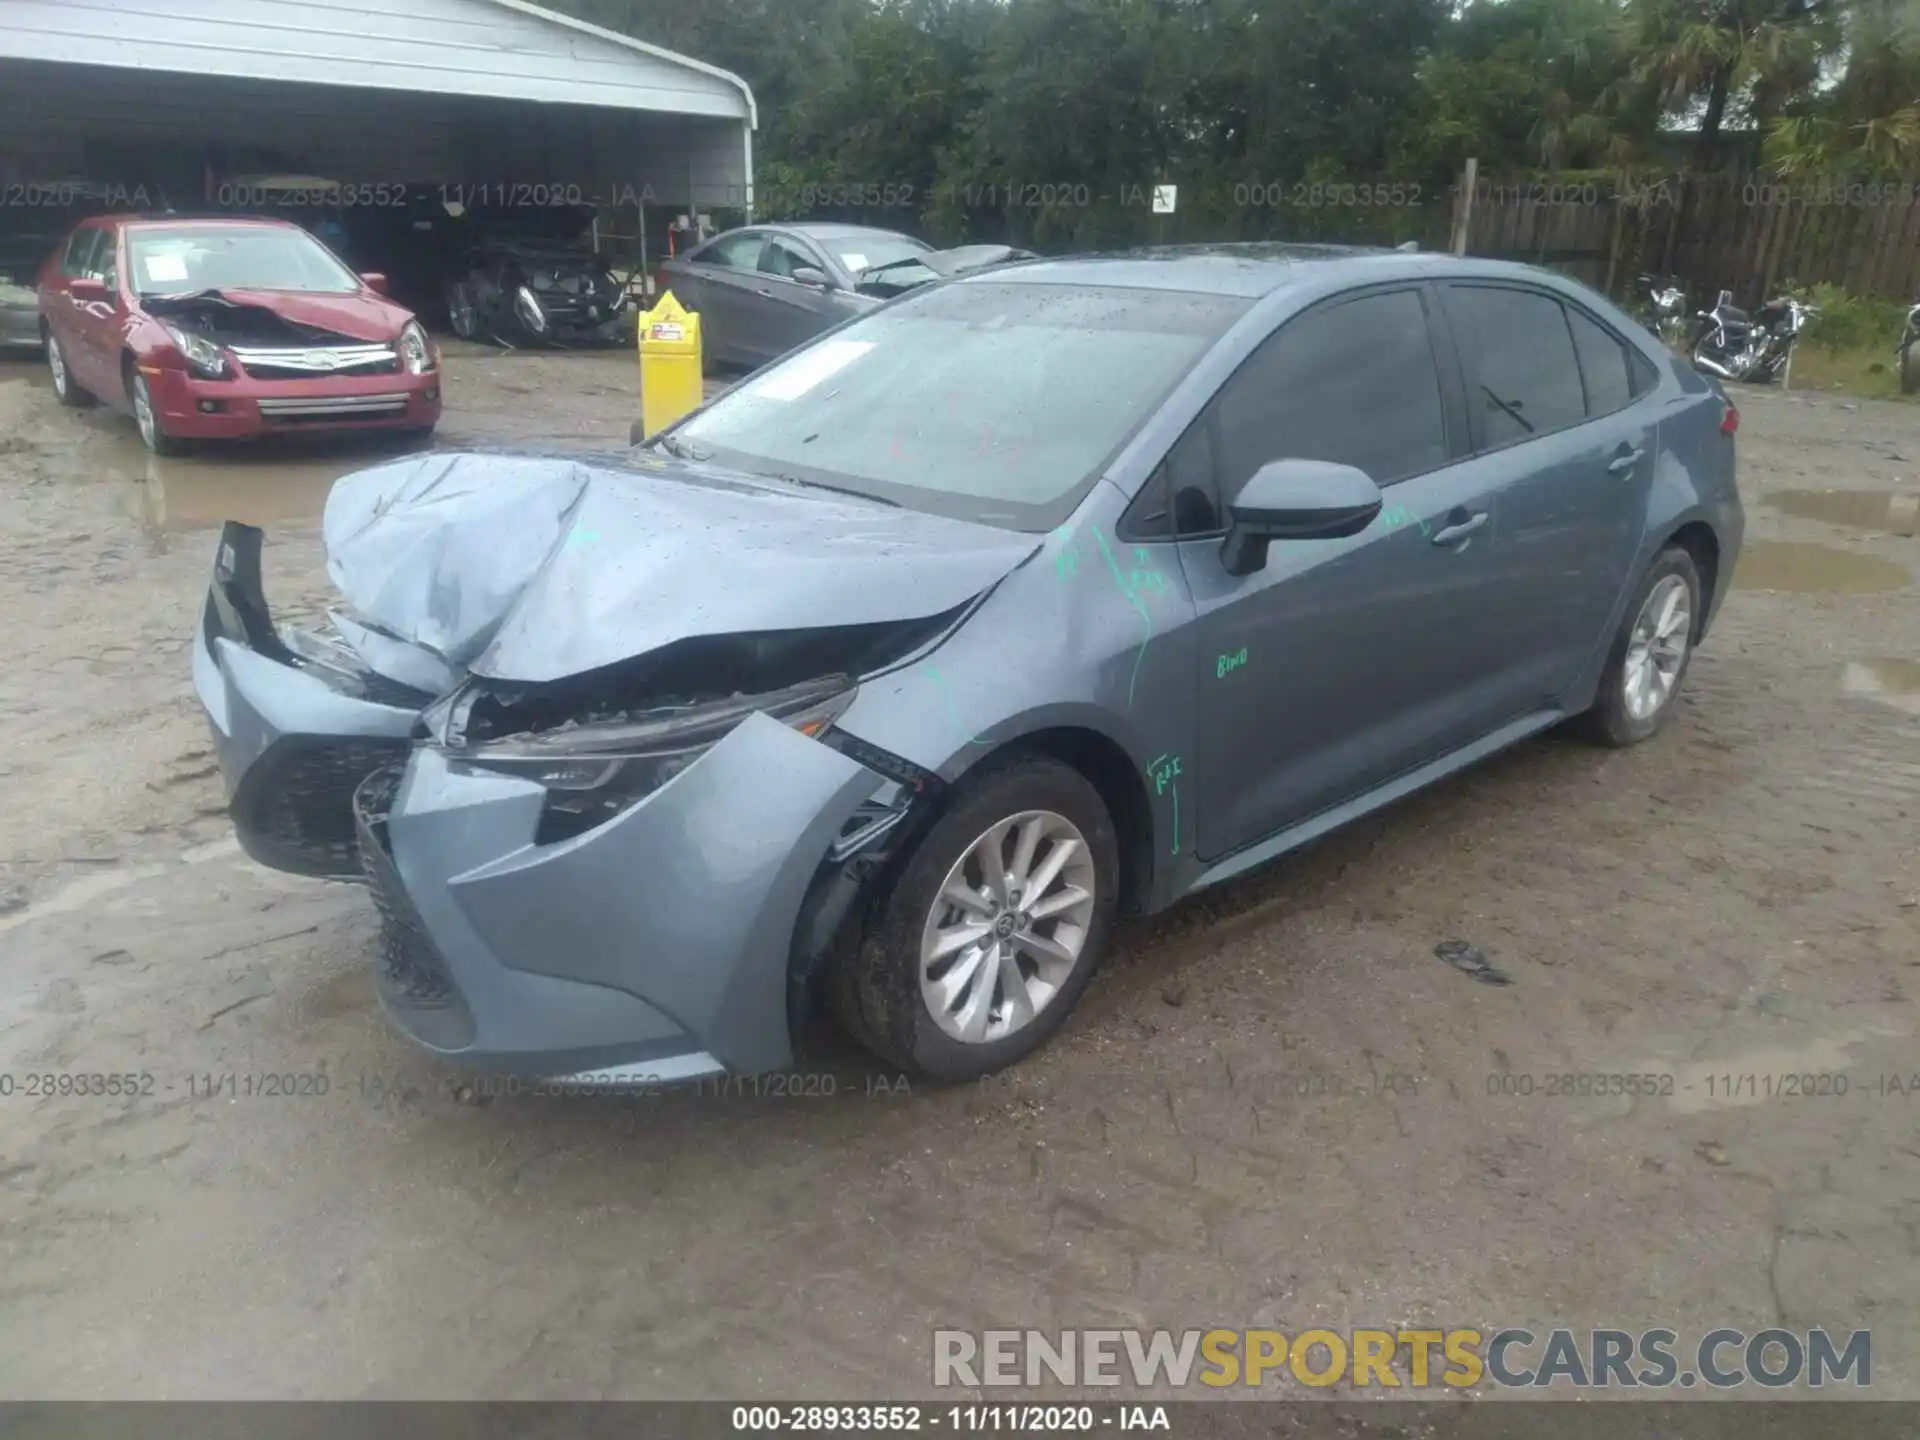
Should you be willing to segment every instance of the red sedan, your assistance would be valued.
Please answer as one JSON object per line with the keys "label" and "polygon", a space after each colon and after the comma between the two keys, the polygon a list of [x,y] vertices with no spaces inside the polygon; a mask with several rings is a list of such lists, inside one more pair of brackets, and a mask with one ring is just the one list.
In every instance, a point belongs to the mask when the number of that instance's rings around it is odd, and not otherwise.
{"label": "red sedan", "polygon": [[382,296],[383,276],[357,275],[308,232],[280,220],[97,218],[82,223],[42,269],[38,289],[41,326],[55,390],[65,404],[82,407],[100,400],[134,415],[146,446],[164,456],[194,438],[238,439],[294,430],[386,429],[428,434],[441,417],[440,356],[411,312]]}

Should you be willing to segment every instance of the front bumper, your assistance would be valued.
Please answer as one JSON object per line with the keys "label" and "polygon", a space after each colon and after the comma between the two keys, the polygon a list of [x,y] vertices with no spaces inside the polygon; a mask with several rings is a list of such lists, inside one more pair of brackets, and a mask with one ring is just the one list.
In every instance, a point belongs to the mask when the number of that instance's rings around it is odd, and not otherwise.
{"label": "front bumper", "polygon": [[442,374],[438,370],[420,375],[400,373],[263,381],[244,375],[222,380],[205,380],[179,369],[155,366],[143,369],[168,434],[184,438],[241,439],[300,430],[421,430],[437,425],[442,413]]}
{"label": "front bumper", "polygon": [[415,711],[335,694],[323,680],[271,654],[264,600],[257,597],[257,531],[229,525],[194,655],[195,686],[208,715],[242,845],[262,863],[302,873],[365,877],[383,916],[376,985],[388,1014],[413,1041],[448,1059],[515,1074],[669,1082],[717,1072],[768,1073],[793,1061],[789,973],[802,906],[830,848],[886,780],[843,754],[763,715],[753,715],[667,784],[604,825],[563,843],[534,844],[546,792],[523,779],[469,769],[414,735]]}

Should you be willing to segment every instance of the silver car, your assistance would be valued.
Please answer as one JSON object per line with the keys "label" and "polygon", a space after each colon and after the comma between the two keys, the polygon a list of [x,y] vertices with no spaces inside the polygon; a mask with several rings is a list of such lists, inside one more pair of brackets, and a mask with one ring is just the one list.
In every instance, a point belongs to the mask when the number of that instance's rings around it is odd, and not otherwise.
{"label": "silver car", "polygon": [[710,370],[762,365],[851,317],[863,313],[909,289],[1032,254],[1006,245],[972,245],[941,251],[902,233],[852,225],[794,222],[786,225],[751,226],[726,232],[662,266],[657,279],[686,307],[700,314],[705,358]]}
{"label": "silver car", "polygon": [[1648,739],[1665,721],[1729,581],[1743,536],[1730,404],[1597,293],[1540,269],[1432,255],[1232,248],[1034,263],[919,289],[803,347],[623,458],[440,454],[389,463],[338,482],[323,521],[340,607],[324,635],[275,627],[262,592],[259,530],[225,528],[193,668],[247,851],[282,870],[366,880],[384,918],[377,987],[399,1028],[438,1055],[510,1072],[620,1085],[788,1067],[812,1006],[825,1003],[879,1057],[926,1076],[967,1079],[1019,1060],[1064,1022],[1098,967],[1118,915],[1158,911],[1563,721],[1615,747]]}

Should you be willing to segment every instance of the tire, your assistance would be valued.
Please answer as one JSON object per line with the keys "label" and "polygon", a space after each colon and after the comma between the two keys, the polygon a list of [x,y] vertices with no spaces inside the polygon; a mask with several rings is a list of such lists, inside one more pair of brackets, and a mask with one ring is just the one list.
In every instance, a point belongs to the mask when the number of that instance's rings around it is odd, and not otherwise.
{"label": "tire", "polygon": [[[1647,570],[1609,648],[1606,665],[1593,706],[1575,720],[1575,729],[1592,742],[1621,749],[1639,743],[1653,735],[1666,721],[1684,682],[1704,613],[1701,582],[1693,557],[1681,547],[1670,546],[1659,553]],[[1650,617],[1657,638],[1648,661],[1657,675],[1665,675],[1664,688],[1654,685],[1657,697],[1647,688],[1648,670],[1639,662],[1640,640]],[[1666,597],[1677,593],[1685,615],[1667,613]],[[1661,652],[1671,655],[1675,636],[1679,642],[1678,658],[1669,666],[1658,662]],[[1663,635],[1658,627],[1671,624],[1672,631]]]}
{"label": "tire", "polygon": [[1920,391],[1920,343],[1910,342],[1902,346],[1899,357],[1899,380],[1901,393],[1909,396]]}
{"label": "tire", "polygon": [[471,283],[465,277],[448,282],[446,293],[446,303],[450,328],[456,337],[466,341],[475,341],[479,335]]}
{"label": "tire", "polygon": [[186,442],[166,432],[161,414],[154,406],[147,378],[130,366],[128,384],[129,399],[134,411],[137,428],[143,442],[151,453],[161,457],[169,457],[183,454],[187,448]]}
{"label": "tire", "polygon": [[[1076,770],[1050,758],[1015,755],[970,779],[871,901],[857,942],[833,959],[832,998],[844,1029],[885,1062],[942,1083],[970,1081],[1012,1065],[1040,1047],[1064,1023],[1104,957],[1118,904],[1119,850],[1112,820],[1096,788]],[[984,906],[992,904],[971,867],[993,831],[1006,824],[1002,857],[1017,862],[1024,827],[1040,827],[1028,873],[1036,878],[1049,868],[1055,845],[1078,833],[1042,902],[1056,904],[1056,913],[1036,920],[1025,934],[1073,957],[1051,978],[1017,937],[997,944],[1008,949],[1032,1017],[1021,1020],[1008,988],[1007,961],[969,944],[934,963],[932,983],[923,981],[923,946],[946,919],[957,919],[969,913],[940,899],[951,876],[956,876]],[[927,993],[942,981],[959,988],[942,1024]],[[967,931],[985,924],[987,940],[1020,920],[1010,905],[997,921],[976,916]],[[950,1029],[985,1011],[978,1036],[964,1040]],[[1068,888],[1091,892],[1090,902],[1069,905]]]}
{"label": "tire", "polygon": [[58,338],[50,332],[46,336],[45,347],[54,390],[57,398],[63,406],[77,409],[90,407],[96,403],[95,397],[74,381]]}

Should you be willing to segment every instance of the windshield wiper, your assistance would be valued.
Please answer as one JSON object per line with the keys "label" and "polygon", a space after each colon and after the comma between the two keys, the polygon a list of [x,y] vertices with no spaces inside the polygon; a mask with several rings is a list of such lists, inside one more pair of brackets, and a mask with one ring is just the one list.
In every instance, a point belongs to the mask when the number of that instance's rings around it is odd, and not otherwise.
{"label": "windshield wiper", "polygon": [[800,487],[815,489],[849,496],[892,508],[901,508],[899,502],[861,490],[802,478],[787,473],[776,473],[769,477]]}
{"label": "windshield wiper", "polygon": [[647,447],[661,450],[675,458],[695,462],[707,460],[711,456],[670,434],[662,434],[645,443]]}
{"label": "windshield wiper", "polygon": [[1481,387],[1488,399],[1506,415],[1524,428],[1529,434],[1534,433],[1535,427],[1521,414],[1519,403],[1505,401],[1483,383]]}

